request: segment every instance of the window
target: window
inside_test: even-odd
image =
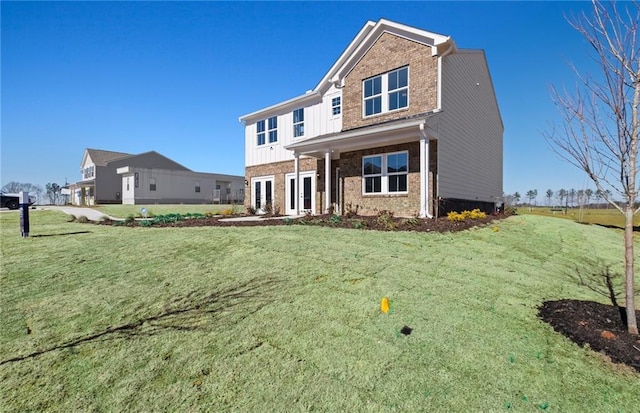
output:
[[[408,193],[408,187],[407,179],[408,173],[408,152],[393,153],[363,157],[363,192],[366,194],[377,194]]]
[[[299,137],[304,135],[304,108],[299,108],[301,109],[294,110],[293,113],[293,127],[294,137]]]
[[[378,193],[382,192],[382,156],[372,156],[368,157],[363,157],[363,173],[365,190],[363,191],[366,193]]]
[[[332,115],[336,116],[337,115],[341,114],[341,97],[337,97],[332,99]]]
[[[266,144],[265,143],[265,120],[262,120],[257,122],[256,127],[257,125],[257,144],[258,146]]]
[[[126,182],[126,190],[129,191],[130,189],[130,177],[127,177]]]
[[[365,80],[364,83],[364,98],[365,116],[368,116],[382,112],[382,76],[378,76],[373,78]]]
[[[277,142],[277,117],[272,117],[268,119],[268,127],[269,143],[273,143]]]
[[[201,191],[200,183],[198,182],[196,182],[195,185],[195,191],[196,193],[200,193]]]
[[[389,73],[388,78],[389,104],[388,102],[389,111],[403,108],[408,106],[408,68],[406,67]]]
[[[150,178],[150,191],[156,191],[156,182],[155,178]]]
[[[135,188],[139,188],[139,173],[137,172],[135,172],[134,177],[134,184]]]
[[[404,67],[393,71],[367,79],[363,80],[363,112],[364,116],[370,116],[404,108],[408,106],[408,67]]]

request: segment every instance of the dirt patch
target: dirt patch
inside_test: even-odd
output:
[[[588,346],[595,351],[603,353],[616,363],[622,363],[640,372],[640,337],[633,336],[628,333],[625,326],[621,320],[620,313],[615,307],[594,302],[564,299],[556,301],[546,301],[539,307],[539,315],[541,319],[551,325],[554,330],[564,335],[577,344],[582,347]],[[640,320],[640,311],[636,311],[637,316]]]

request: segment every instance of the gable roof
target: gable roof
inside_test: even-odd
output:
[[[293,108],[320,101],[323,95],[333,85],[340,88],[343,79],[375,43],[384,32],[432,47],[432,57],[456,50],[455,42],[448,36],[427,31],[384,19],[380,19],[378,22],[368,21],[358,33],[314,89],[304,94],[257,111],[239,117],[240,122],[249,122],[262,118],[268,113],[276,111],[286,112]]]
[[[108,166],[127,166],[149,168],[167,169],[168,170],[192,171],[188,168],[155,151],[149,151],[140,154],[127,156],[128,157],[119,158],[108,162]]]
[[[82,160],[81,165],[84,165],[87,155],[96,166],[106,166],[108,162],[118,159],[121,159],[127,157],[132,156],[132,154],[125,153],[87,148],[84,155]]]

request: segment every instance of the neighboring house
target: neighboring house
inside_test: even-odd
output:
[[[82,180],[72,185],[72,203],[76,205],[88,205],[120,203],[125,204],[158,204],[181,203],[191,204],[200,203],[229,203],[242,202],[244,197],[244,177],[240,176],[195,172],[154,151],[143,153],[138,155],[86,148],[81,165]]]
[[[261,211],[268,204],[285,214],[343,212],[358,209],[361,214],[373,214],[381,210],[391,210],[397,215],[431,217],[465,209],[479,208],[492,212],[502,195],[503,173],[503,125],[485,55],[482,50],[458,49],[451,38],[382,19],[365,25],[315,88],[305,94],[240,117],[245,126],[245,175],[249,186],[244,203]]]

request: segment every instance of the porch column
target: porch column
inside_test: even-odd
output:
[[[299,190],[300,186],[299,185],[300,178],[299,169],[299,154],[294,152],[294,167],[295,181],[294,185],[295,189],[294,194],[294,204],[295,208],[294,209],[295,215],[299,215],[300,211],[299,206],[300,191]]]
[[[429,211],[429,189],[428,180],[429,172],[428,174],[429,164],[429,144],[428,137],[423,135],[420,140],[420,216],[424,218],[426,217],[431,218],[432,216]]]
[[[324,213],[329,213],[331,206],[331,151],[326,149],[325,154],[325,209]]]

